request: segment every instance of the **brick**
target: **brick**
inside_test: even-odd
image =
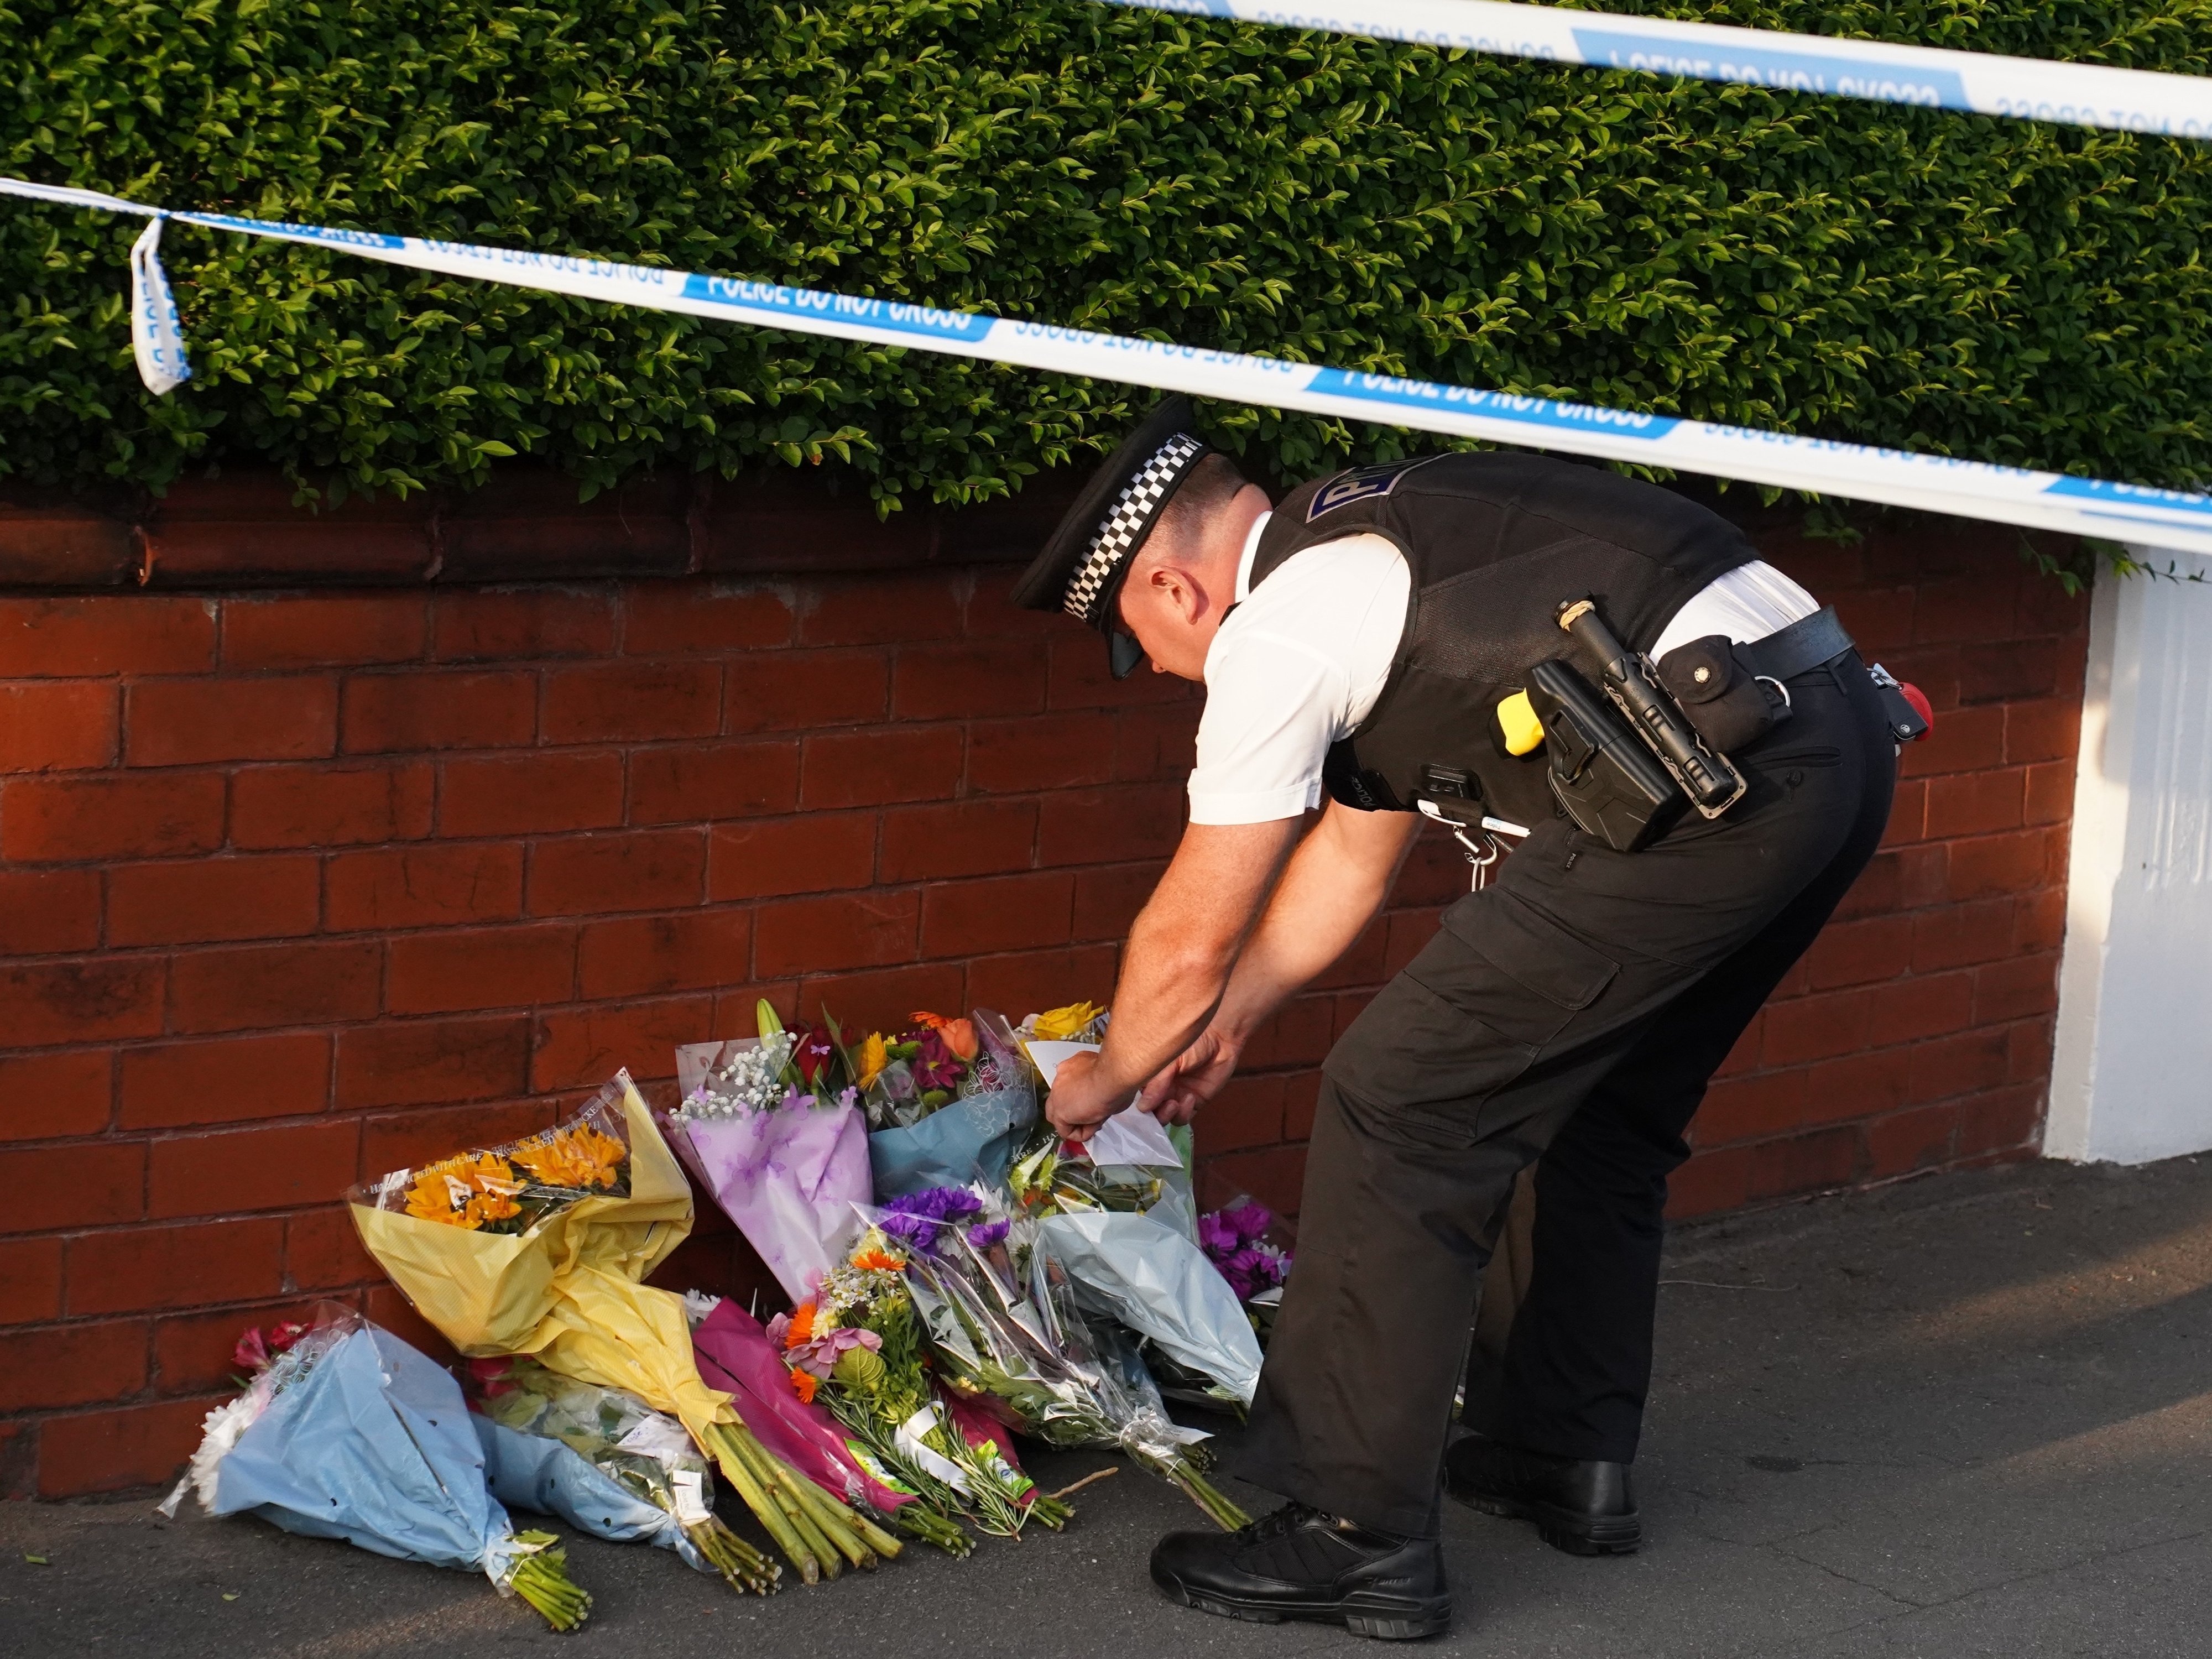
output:
[[[1883,916],[1861,921],[1831,923],[1814,943],[1806,959],[1811,988],[1823,990],[1896,978],[1907,971],[1911,962],[1911,922],[1906,916]]]
[[[823,581],[811,594],[799,619],[799,640],[805,645],[876,645],[912,641],[948,641],[962,633],[962,605],[955,578],[945,574],[907,578],[873,576],[862,580]]]
[[[1934,975],[1922,975],[1875,988],[1872,994],[1871,1041],[1883,1044],[1913,1042],[1963,1030],[1973,1022],[1973,975],[1965,970]]]
[[[2012,949],[2016,953],[2057,950],[2063,944],[2067,914],[2067,895],[2063,888],[2054,888],[2023,896],[2014,902]]]
[[[0,787],[0,856],[15,862],[80,862],[109,859],[188,854],[211,851],[222,842],[224,780],[212,773],[161,775],[18,779]]]
[[[2045,830],[2035,830],[2011,834],[1951,842],[1948,848],[1949,897],[1966,901],[2028,891],[2063,878],[2063,866],[2053,855],[2063,848],[2058,838]]]
[[[44,1046],[155,1035],[161,1030],[162,963],[137,957],[0,965],[0,1048]]]
[[[39,599],[0,599],[0,659],[9,677],[99,677],[119,674],[163,674],[204,672],[215,664],[216,631],[213,603],[198,599],[104,594],[97,597]]]
[[[410,1306],[395,1286],[382,1284],[370,1288],[362,1298],[365,1316],[437,1364],[450,1366],[459,1359],[441,1334]]]
[[[61,681],[0,685],[0,773],[25,773],[90,769],[112,765],[118,754],[120,696],[115,684],[94,681]],[[0,672],[9,666],[0,659]]]
[[[1985,1025],[2056,1012],[2057,1003],[2058,959],[2052,954],[2038,954],[1986,963],[1973,971],[1973,1018],[1976,1024]]]
[[[1783,1066],[1852,1052],[1864,1046],[1868,1039],[1872,1004],[1871,995],[1862,989],[1806,998],[1771,1006],[1764,1014],[1761,1058],[1766,1066]]]
[[[1899,765],[1904,776],[1921,776],[1976,771],[2004,764],[2007,706],[2001,703],[1945,712],[1923,740],[1905,745]]]
[[[1912,1048],[1893,1048],[1835,1057],[1821,1062],[1809,1070],[1803,1122],[1819,1124],[1859,1120],[1905,1105],[1910,1097]]]
[[[1810,1081],[1816,1073],[1803,1068],[1718,1079],[1710,1085],[1696,1117],[1698,1143],[1703,1147],[1774,1135],[1796,1128],[1803,1121]]]
[[[1749,1149],[1752,1154],[1747,1196],[1755,1200],[1833,1189],[1850,1182],[1856,1159],[1859,1133],[1856,1128],[1841,1127],[1758,1144]]]
[[[1156,888],[1166,866],[1155,863],[1083,870],[1077,874],[1070,935],[1076,940],[1120,940],[1124,939]]]
[[[90,1232],[69,1240],[65,1266],[65,1306],[72,1316],[145,1311],[272,1297],[280,1292],[283,1218],[264,1217]]]
[[[424,651],[427,602],[421,593],[360,593],[226,598],[222,605],[222,658],[226,668],[268,670],[384,665],[420,659]]]
[[[0,957],[28,956],[94,949],[100,941],[100,876],[94,870],[0,870]]]
[[[1109,1003],[1116,980],[1117,949],[1109,944],[990,956],[968,963],[965,1006],[995,1009],[1017,1024],[1026,1015],[1087,999],[1102,1004]]]
[[[1166,781],[1182,787],[1195,763],[1195,738],[1199,707],[1195,700],[1176,706],[1126,711],[1116,717],[1113,777],[1122,781]]]
[[[580,994],[590,1000],[715,988],[744,983],[750,969],[751,915],[743,909],[713,909],[669,916],[630,918],[592,924],[584,930],[580,955]]]
[[[977,720],[969,729],[967,780],[970,789],[988,793],[1011,793],[1103,785],[1115,779],[1116,715],[1076,714],[1003,720]]]
[[[332,932],[448,926],[514,920],[521,914],[524,857],[520,842],[472,842],[415,848],[380,848],[340,855],[329,860],[325,875],[325,926]]]
[[[2012,953],[2014,936],[2014,906],[2011,901],[2000,899],[1948,906],[1914,917],[1914,971],[1925,973],[1995,960]]]
[[[143,1321],[106,1321],[0,1333],[0,1412],[73,1407],[115,1401],[139,1392],[147,1381],[149,1328]]]
[[[320,1113],[330,1104],[331,1038],[322,1033],[231,1038],[129,1048],[122,1050],[119,1123],[124,1129],[167,1128]]]
[[[1929,833],[1927,827],[1929,787],[1924,780],[1899,780],[1881,843],[1886,848],[1923,841]]]
[[[887,653],[871,650],[757,653],[733,658],[725,664],[726,730],[741,733],[848,726],[882,720],[888,711],[890,664]]]
[[[1966,645],[1960,651],[1959,697],[1963,704],[2049,696],[2058,688],[2060,655],[2057,642],[2048,639],[2014,639],[1997,643]]]
[[[356,1178],[361,1127],[355,1119],[346,1117],[313,1124],[261,1126],[156,1140],[149,1149],[149,1215],[155,1219],[291,1207],[328,1200],[342,1194]]]
[[[386,1021],[343,1032],[338,1036],[334,1100],[339,1109],[464,1102],[520,1095],[527,1090],[531,1031],[526,1017],[427,1021]]]
[[[1864,1132],[1868,1158],[1865,1177],[1875,1181],[1890,1179],[1920,1170],[1942,1167],[1952,1159],[1960,1114],[1954,1105],[1940,1105],[1898,1113],[1869,1124]]]
[[[1330,998],[1309,996],[1293,999],[1262,1024],[1250,1036],[1239,1060],[1240,1068],[1249,1070],[1317,1065],[1325,1056],[1333,1041],[1334,1021]]]
[[[913,959],[916,949],[921,907],[919,896],[910,890],[787,900],[763,905],[757,916],[754,950],[754,973],[770,979],[803,973],[884,965]]]
[[[349,754],[510,747],[532,742],[536,732],[537,677],[524,672],[471,672],[448,670],[363,674],[349,677],[342,690],[341,746]]]
[[[622,756],[612,750],[586,753],[537,752],[512,757],[449,762],[443,766],[439,817],[440,833],[448,836],[497,836],[567,831],[615,827],[623,822],[623,781]]]
[[[635,751],[629,762],[630,796],[629,822],[635,825],[715,821],[788,811],[797,806],[800,745],[792,739],[761,742],[720,742],[695,746],[661,746]]]
[[[2012,583],[1993,583],[1983,571],[1953,580],[1924,580],[1917,586],[1913,636],[1915,642],[1999,641],[2010,637],[2013,620]]]
[[[574,925],[553,923],[400,936],[392,941],[386,1011],[400,1014],[433,1013],[565,1002],[573,997],[578,933]]]
[[[2033,1154],[2040,1138],[2044,1124],[2045,1085],[2036,1084],[1996,1090],[1960,1104],[1956,1158],[1966,1158],[1997,1152],[2024,1151]]]
[[[230,840],[242,849],[341,847],[420,839],[430,834],[434,773],[427,763],[249,767],[233,775]]]
[[[712,1000],[701,997],[551,1014],[540,1017],[532,1064],[532,1087],[540,1090],[595,1087],[609,1079],[617,1069],[626,1067],[639,1079],[658,1079],[673,1075],[675,1047],[708,1040],[714,1036]]]
[[[535,915],[564,915],[671,908],[697,904],[703,897],[708,857],[707,833],[701,827],[632,831],[545,841],[534,845],[529,866],[527,906]]]
[[[1669,1177],[1666,1215],[1668,1219],[1681,1219],[1739,1208],[1747,1201],[1755,1148],[1741,1146],[1700,1152]]]
[[[899,720],[929,720],[1039,713],[1046,704],[1046,654],[1041,642],[993,640],[957,645],[935,644],[900,653],[892,673],[892,714]]]
[[[320,911],[321,861],[311,854],[229,857],[167,863],[121,865],[108,872],[107,943],[112,946],[190,944],[304,936],[317,932]]]
[[[2047,1018],[2022,1020],[2007,1027],[2007,1082],[2014,1084],[2029,1083],[2047,1086],[2050,1078],[2056,1022]]]
[[[1210,1161],[1206,1169],[1211,1186],[1224,1194],[1240,1193],[1249,1196],[1284,1217],[1294,1218],[1298,1212],[1305,1172],[1306,1156],[1304,1147],[1274,1147],[1228,1153]],[[1207,1207],[1213,1207],[1214,1200],[1207,1200]]]
[[[2054,761],[2072,761],[2077,752],[2081,706],[2075,699],[2053,699],[2042,701],[2011,702],[2004,705],[2004,762],[2014,764]]]
[[[57,1498],[170,1482],[199,1442],[204,1413],[220,1401],[217,1395],[51,1418],[40,1426],[38,1487],[41,1497]]]
[[[2025,772],[2017,768],[2004,770],[1936,778],[1929,784],[1927,835],[1932,838],[1952,838],[2016,828],[2021,823],[2024,804]]]
[[[1200,1157],[1212,1158],[1224,1152],[1279,1143],[1284,1139],[1284,1079],[1280,1074],[1234,1077],[1200,1110],[1194,1125]]]
[[[364,1180],[373,1182],[391,1172],[420,1168],[462,1152],[507,1144],[549,1127],[560,1115],[553,1102],[534,1099],[495,1104],[458,1107],[369,1118],[364,1121],[361,1162]]]
[[[800,800],[807,810],[948,799],[957,791],[963,765],[963,732],[957,726],[812,734],[805,739],[802,750]]]
[[[809,975],[799,985],[793,1000],[794,1010],[804,1009],[810,1018],[821,1017],[825,1010],[848,1030],[897,1032],[908,1028],[913,1011],[965,1011],[973,1006],[966,999],[964,967],[957,963],[933,963],[865,970],[836,975]],[[719,998],[715,1027],[718,1032],[752,1030],[751,1004],[739,993]]]
[[[225,1387],[242,1370],[234,1358],[236,1346],[248,1328],[264,1329],[287,1321],[310,1322],[313,1317],[312,1302],[297,1301],[162,1317],[155,1322],[153,1335],[154,1358],[151,1379],[157,1392],[165,1395],[196,1393]]]
[[[1151,672],[1147,666],[1118,682],[1111,677],[1109,654],[1097,636],[1085,632],[1074,638],[1062,637],[1052,641],[1046,706],[1054,711],[1092,708],[1121,708],[1182,702],[1195,695],[1193,686],[1172,675]]]
[[[720,826],[712,831],[707,891],[710,901],[720,902],[869,886],[876,857],[876,818],[872,812],[812,815]]]
[[[1074,875],[1064,872],[1004,877],[934,885],[924,890],[921,930],[922,953],[932,957],[963,957],[993,951],[1035,948],[1066,943],[1071,939]]]
[[[283,1284],[287,1293],[332,1290],[381,1280],[384,1272],[362,1245],[349,1211],[341,1205],[295,1213],[286,1218]]]
[[[63,1240],[52,1237],[0,1242],[0,1327],[28,1324],[58,1317],[62,1306]]]
[[[893,809],[884,814],[877,878],[890,883],[991,874],[1029,868],[1036,836],[1039,809],[1035,802],[1021,800],[980,800]]]
[[[112,1109],[112,1060],[109,1051],[0,1055],[0,1142],[54,1139],[96,1134],[108,1127]]]
[[[179,956],[171,970],[172,1028],[180,1034],[200,1034],[367,1018],[377,1012],[382,948],[373,941],[232,948]]]
[[[1100,790],[1054,791],[1039,799],[1038,863],[1042,866],[1085,865],[1165,859],[1172,855],[1181,841],[1187,812],[1187,793],[1180,785],[1137,785]]]
[[[2069,760],[2028,766],[2023,819],[2029,825],[2051,825],[2065,823],[2070,819],[2076,784],[2075,763]]]
[[[720,728],[722,690],[719,663],[628,662],[556,670],[548,674],[543,726],[547,742],[566,744],[713,736]]]
[[[1284,1087],[1284,1137],[1287,1141],[1302,1142],[1310,1139],[1317,1111],[1318,1094],[1322,1077],[1317,1068],[1285,1074]]]
[[[279,678],[160,679],[139,682],[131,686],[125,718],[125,758],[132,766],[172,766],[234,761],[319,759],[336,752],[338,681],[329,676],[289,676]]]
[[[1913,1048],[1910,1098],[1914,1104],[1945,1099],[2001,1085],[2007,1081],[2008,1037],[2004,1029],[1994,1030],[1971,1030],[1917,1045]]]
[[[546,588],[480,590],[439,593],[432,604],[432,652],[440,661],[605,656],[613,649],[616,602],[611,592]]]
[[[1389,946],[1389,921],[1387,916],[1376,919],[1331,966],[1324,969],[1310,981],[1310,988],[1319,989],[1377,986],[1389,976],[1383,969]]]
[[[768,586],[686,582],[633,582],[625,590],[622,649],[630,656],[750,651],[787,645],[793,636],[795,619],[787,599]]]

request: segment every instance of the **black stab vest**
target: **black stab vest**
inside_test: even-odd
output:
[[[1352,470],[1303,485],[1285,496],[1262,532],[1250,577],[1253,588],[1304,549],[1353,534],[1377,533],[1400,548],[1412,573],[1407,617],[1389,678],[1368,718],[1328,753],[1323,780],[1333,799],[1362,810],[1413,811],[1422,794],[1440,799],[1459,792],[1429,777],[1432,768],[1473,780],[1486,812],[1531,827],[1553,814],[1542,750],[1519,758],[1507,754],[1494,710],[1539,660],[1574,655],[1555,618],[1561,600],[1593,594],[1613,632],[1635,648],[1649,649],[1679,609],[1716,577],[1758,556],[1740,530],[1709,510],[1674,493],[1602,470],[1528,453],[1457,453]]]

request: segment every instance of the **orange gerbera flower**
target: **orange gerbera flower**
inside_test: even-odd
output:
[[[884,1272],[898,1272],[906,1265],[903,1259],[880,1249],[870,1249],[857,1254],[853,1259],[853,1265],[864,1269]]]
[[[802,1370],[794,1370],[790,1373],[794,1391],[802,1403],[810,1405],[813,1403],[817,1386],[817,1379],[811,1374]]]
[[[810,1303],[800,1305],[794,1312],[787,1328],[785,1338],[787,1349],[794,1349],[813,1340],[813,1328],[817,1310],[816,1304]]]

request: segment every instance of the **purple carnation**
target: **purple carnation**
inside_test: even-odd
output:
[[[1010,1223],[1005,1219],[980,1224],[972,1229],[967,1236],[969,1243],[979,1251],[988,1249],[1000,1243],[1006,1238],[1010,1229]]]
[[[886,1234],[925,1254],[935,1255],[942,1228],[981,1212],[981,1200],[964,1187],[945,1187],[928,1189],[894,1199],[885,1206],[879,1224]]]

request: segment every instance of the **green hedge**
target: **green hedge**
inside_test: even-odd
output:
[[[2212,393],[2212,146],[1520,63],[1049,0],[872,0],[794,8],[708,0],[0,0],[0,170],[167,204],[658,262],[1595,402],[2172,485],[2207,477]],[[198,378],[168,400],[148,398],[129,364],[125,253],[140,223],[0,198],[0,472],[33,482],[164,481],[201,464],[258,458],[343,487],[404,488],[481,479],[494,457],[526,452],[597,487],[640,470],[848,460],[879,498],[981,499],[1100,447],[1149,396],[1102,384],[533,295],[173,225],[165,242]],[[2212,0],[1720,1],[1644,10],[2207,73]],[[1222,405],[1216,429],[1292,474],[1407,442],[1405,434]]]

